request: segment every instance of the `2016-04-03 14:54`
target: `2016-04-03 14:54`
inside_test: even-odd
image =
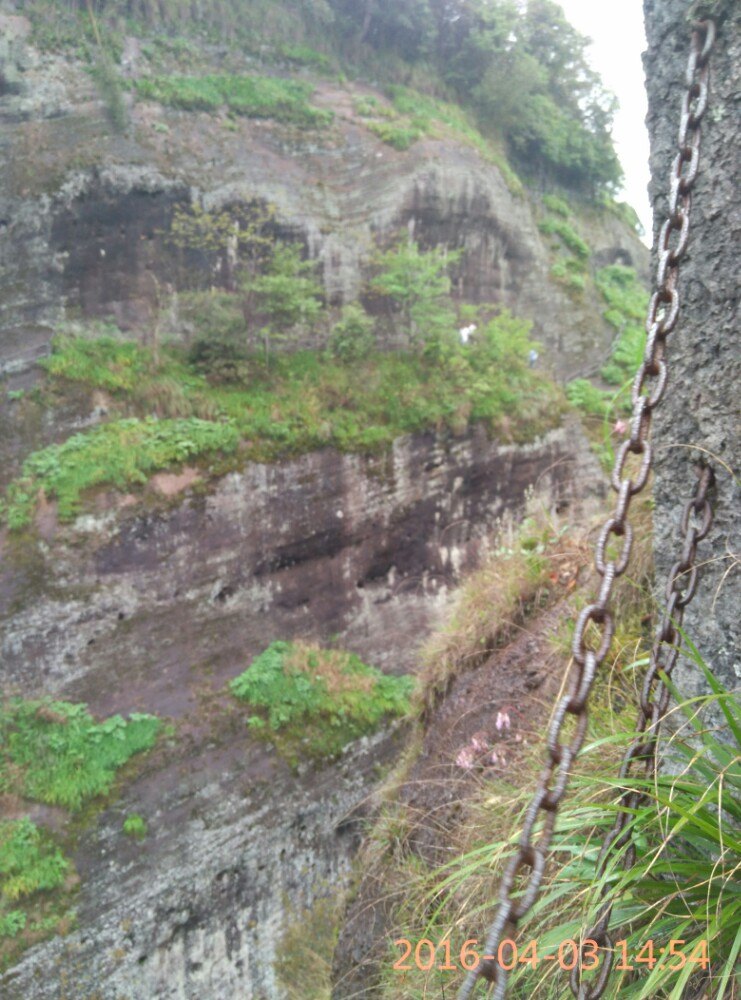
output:
[[[599,967],[604,950],[593,939],[586,939],[581,948],[575,939],[561,941],[555,952],[539,953],[537,940],[532,939],[520,953],[515,941],[509,938],[502,940],[496,955],[481,955],[477,949],[479,943],[477,939],[469,939],[460,947],[457,957],[453,953],[450,939],[445,938],[436,945],[429,939],[424,938],[413,944],[408,938],[398,938],[393,945],[402,949],[402,953],[392,967],[399,972],[411,971],[414,967],[425,972],[435,968],[441,971],[473,970],[483,961],[492,961],[505,971],[512,971],[518,964],[529,965],[534,969],[542,962],[556,962],[564,971],[571,971],[581,961],[581,967],[585,972]],[[688,956],[682,949],[686,941],[679,939],[670,940],[666,946],[656,946],[654,939],[648,939],[634,954],[630,954],[628,940],[615,941],[616,970],[628,971],[642,965],[651,970],[657,965],[679,970],[689,963],[707,969],[709,965],[708,943],[704,940],[699,942]],[[436,964],[437,952],[442,952],[442,960]]]

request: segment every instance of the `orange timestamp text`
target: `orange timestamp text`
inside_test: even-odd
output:
[[[551,962],[567,972],[579,965],[582,971],[597,969],[601,964],[608,949],[601,947],[592,939],[586,939],[580,944],[576,939],[567,939],[546,950],[539,949],[537,940],[531,939],[521,951],[515,941],[508,938],[501,941],[496,954],[480,954],[478,939],[467,939],[455,954],[449,937],[436,943],[424,937],[415,943],[406,938],[398,938],[393,944],[403,952],[393,965],[393,969],[401,972],[410,971],[414,968],[424,971],[435,969],[442,971],[473,971],[483,962],[494,963],[504,971],[511,971],[519,965],[529,965],[534,969]],[[704,939],[697,943],[688,954],[684,949],[685,939],[673,939],[663,946],[658,946],[651,938],[639,947],[632,948],[628,940],[617,940],[613,949],[616,970],[627,971],[642,967],[652,969],[656,966],[678,971],[691,963],[705,969],[709,966],[708,942]]]

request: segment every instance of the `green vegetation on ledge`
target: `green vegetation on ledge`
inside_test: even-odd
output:
[[[386,104],[371,96],[363,96],[355,100],[355,111],[360,117],[365,118],[367,127],[383,141],[399,150],[406,150],[426,134],[436,138],[446,136],[473,147],[485,159],[498,167],[510,191],[517,195],[522,195],[523,185],[507,159],[503,144],[491,135],[485,136],[469,113],[459,105],[438,99],[405,86],[391,84],[386,91],[392,103]]]
[[[587,415],[606,421],[630,412],[630,386],[643,357],[646,340],[644,321],[648,304],[648,294],[639,281],[633,268],[612,264],[598,271],[595,276],[595,283],[608,307],[602,315],[617,333],[609,359],[600,371],[601,380],[614,388],[609,390],[587,379],[576,379],[569,383],[566,390],[569,400]]]
[[[308,350],[276,355],[267,364],[262,356],[204,329],[208,349],[188,354],[172,346],[153,350],[107,336],[92,339],[59,337],[45,365],[49,374],[47,397],[52,401],[76,383],[110,393],[110,421],[31,454],[7,491],[2,513],[11,530],[29,525],[40,496],[57,499],[60,520],[70,520],[81,511],[88,492],[103,485],[127,491],[145,484],[153,472],[208,458],[219,473],[249,460],[269,461],[331,445],[343,451],[371,451],[389,446],[398,436],[432,427],[462,434],[471,423],[480,422],[505,443],[524,443],[557,426],[567,404],[562,392],[545,374],[528,368],[529,326],[504,311],[481,325],[468,345],[456,341],[454,312],[448,315],[443,285],[415,272],[404,287],[384,283],[385,290],[400,296],[399,331],[413,339],[417,323],[430,335],[420,348],[401,352],[378,351],[370,332],[370,319],[356,306],[335,326],[328,351]],[[238,312],[237,296],[218,294],[203,296],[204,323],[220,311],[209,303],[225,300]]]
[[[9,958],[22,948],[21,936],[38,939],[59,929],[69,902],[63,888],[72,875],[72,866],[47,832],[41,829],[28,818],[0,821],[0,970],[6,965]]]
[[[111,422],[72,436],[62,443],[33,453],[24,461],[21,476],[8,487],[5,514],[10,529],[23,528],[31,521],[39,493],[58,501],[58,515],[61,520],[72,520],[79,512],[83,494],[92,488],[106,485],[121,489],[145,483],[151,473],[212,452],[230,453],[236,450],[239,435],[230,423],[216,423],[194,418],[163,420],[149,417],[144,420],[129,418]]]
[[[260,711],[248,719],[249,728],[274,742],[279,751],[293,764],[306,757],[323,759],[335,757],[349,742],[375,730],[385,719],[408,714],[414,681],[410,676],[388,676],[364,663],[355,655],[344,651],[323,649],[310,643],[276,641],[254,660],[248,669],[230,683],[231,694]]]
[[[138,79],[134,85],[140,97],[185,110],[200,110],[213,111],[225,106],[235,114],[255,118],[270,118],[304,127],[325,127],[333,120],[333,112],[315,108],[309,102],[315,88],[304,81],[252,75],[205,75],[201,76],[164,76]]]
[[[120,768],[134,756],[153,748],[163,724],[154,716],[132,713],[127,720],[118,714],[96,723],[85,705],[59,701],[11,699],[0,703],[0,796],[16,804],[32,801],[63,808],[79,817],[84,806],[111,791]],[[0,970],[12,964],[27,947],[55,934],[65,933],[73,922],[72,895],[79,880],[65,851],[70,851],[73,841],[68,819],[54,835],[27,817],[0,822]],[[139,825],[130,833],[140,836]]]
[[[76,811],[87,801],[110,790],[117,770],[135,754],[152,748],[162,724],[155,716],[134,713],[126,720],[118,714],[96,724],[85,705],[45,700],[35,701],[12,699],[0,709],[0,794],[11,792],[26,798]]]

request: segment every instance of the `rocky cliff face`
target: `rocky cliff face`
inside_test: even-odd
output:
[[[369,251],[401,228],[408,229],[423,247],[442,245],[466,250],[456,280],[456,293],[467,300],[500,302],[534,323],[534,333],[547,346],[549,365],[562,377],[595,370],[608,352],[612,335],[593,294],[574,299],[548,275],[553,259],[548,239],[538,231],[539,201],[532,193],[513,194],[498,168],[457,137],[420,139],[410,151],[399,152],[372,135],[353,112],[353,99],[370,88],[316,80],[315,104],[335,111],[335,126],[323,133],[306,133],[272,122],[169,109],[128,99],[129,125],[123,133],[112,131],[94,85],[79,63],[36,51],[28,42],[30,26],[23,16],[0,14],[5,37],[0,70],[12,82],[0,94],[0,155],[8,167],[0,180],[0,221],[4,237],[0,246],[0,371],[19,371],[48,349],[51,326],[67,312],[112,318],[124,327],[137,327],[150,317],[158,288],[171,286],[178,265],[162,238],[175,206],[198,192],[207,208],[257,200],[275,204],[280,235],[302,239],[321,264],[328,296],[336,302],[357,296]],[[593,267],[620,261],[645,271],[646,248],[616,216],[583,209],[578,225],[592,250]]]
[[[344,819],[367,796],[379,767],[399,752],[399,730],[357,743],[337,765],[293,774],[277,756],[247,736],[244,713],[224,693],[224,685],[275,637],[337,636],[341,644],[393,673],[411,668],[420,641],[437,618],[461,573],[480,559],[497,518],[520,505],[524,489],[532,483],[557,505],[600,488],[600,474],[577,425],[570,424],[530,446],[501,447],[478,432],[456,439],[430,434],[401,439],[385,457],[343,456],[330,451],[271,466],[252,465],[199,495],[192,474],[155,478],[152,510],[132,508],[126,496],[104,498],[105,510],[60,529],[50,507],[39,514],[39,547],[3,541],[3,689],[31,695],[41,690],[88,702],[95,712],[155,711],[176,721],[175,737],[146,763],[144,771],[81,837],[75,858],[82,880],[78,907],[80,930],[32,949],[2,980],[3,996],[13,1000],[93,998],[279,997],[272,967],[289,911],[340,885],[356,843],[355,828]],[[141,849],[121,838],[121,816],[129,809],[145,814],[152,833]]]
[[[400,439],[382,456],[350,456],[327,450],[271,465],[254,464],[206,484],[195,467],[153,477],[142,499],[115,493],[98,495],[96,512],[60,526],[53,504],[40,504],[33,537],[0,536],[0,648],[3,694],[51,695],[87,702],[94,713],[148,711],[173,719],[174,735],[142,764],[119,797],[81,829],[74,855],[81,881],[78,931],[34,947],[2,979],[1,996],[16,1000],[280,997],[273,969],[287,915],[343,881],[358,838],[347,817],[371,791],[379,768],[398,755],[404,732],[397,727],[355,744],[337,764],[291,771],[276,754],[247,734],[244,713],[225,695],[225,685],[276,637],[332,639],[390,673],[412,670],[418,645],[439,618],[462,574],[480,561],[499,517],[519,510],[531,485],[558,507],[601,487],[601,476],[578,424],[569,422],[528,446],[503,446],[476,427],[458,436],[433,432]],[[404,227],[426,248],[440,244],[465,249],[455,291],[465,301],[496,301],[533,320],[551,368],[562,377],[595,369],[612,339],[594,292],[572,297],[549,277],[554,253],[538,227],[543,207],[533,193],[514,194],[499,171],[471,146],[448,137],[420,139],[411,152],[395,151],[371,134],[352,111],[353,97],[371,88],[317,80],[316,102],[336,111],[334,128],[320,136],[276,124],[177,111],[129,100],[129,126],[120,134],[111,129],[98,93],[81,64],[33,49],[27,20],[0,3],[0,370],[7,390],[32,386],[56,324],[66,316],[103,317],[133,332],[149,323],[161,292],[220,279],[207,258],[182,263],[163,238],[176,206],[199,194],[208,208],[258,200],[276,205],[278,234],[301,240],[321,263],[328,298],[337,303],[357,295],[371,248]],[[49,411],[3,394],[0,410],[0,486],[8,482],[27,453],[102,419],[87,395]],[[617,218],[581,210],[576,221],[596,267],[619,261],[644,269],[644,247]],[[145,814],[151,834],[139,847],[121,836],[121,817],[132,809]],[[35,806],[35,816],[53,827],[63,821],[54,811]],[[124,50],[138,59],[135,38]]]
[[[739,8],[730,1],[698,6],[717,18],[717,40],[711,55],[709,105],[702,124],[700,171],[693,191],[688,254],[681,262],[678,289],[681,307],[679,323],[666,344],[670,382],[662,406],[656,411],[655,550],[660,601],[664,598],[664,582],[671,566],[680,558],[679,525],[683,506],[695,493],[697,467],[709,462],[714,472],[716,485],[711,497],[716,519],[711,534],[699,545],[700,582],[696,596],[686,612],[684,628],[730,691],[737,688],[741,674],[737,585],[738,521],[738,466],[741,449],[738,414],[738,275],[737,260],[738,210],[737,206],[739,133],[734,108],[739,50]],[[647,1],[649,124],[652,148],[652,189],[657,230],[666,217],[671,165],[674,157],[691,35],[687,5],[679,0]],[[690,696],[704,687],[696,668],[679,660],[679,687]]]

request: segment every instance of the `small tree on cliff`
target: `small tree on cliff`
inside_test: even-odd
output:
[[[274,239],[268,228],[275,214],[274,206],[261,204],[254,200],[251,204],[228,209],[208,211],[196,202],[188,207],[176,206],[167,239],[174,246],[183,250],[194,250],[218,254],[223,275],[224,285],[228,291],[236,291],[238,274],[255,275],[263,261],[268,257],[274,244]]]
[[[264,274],[245,277],[240,284],[247,296],[254,296],[258,312],[265,318],[262,329],[266,363],[268,359],[271,341],[286,336],[292,328],[304,333],[322,310],[322,286],[315,278],[316,262],[302,259],[301,251],[298,246],[289,244],[276,244]]]
[[[455,343],[456,315],[450,295],[451,284],[446,270],[461,257],[461,251],[448,251],[440,248],[430,251],[421,251],[417,242],[402,240],[389,250],[379,255],[376,260],[379,271],[370,284],[372,289],[388,296],[395,303],[401,327],[411,346],[421,349],[429,356],[438,356],[445,348]]]

